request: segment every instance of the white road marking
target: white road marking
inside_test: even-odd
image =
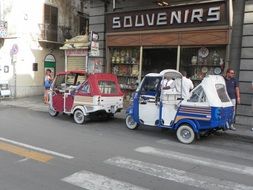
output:
[[[63,179],[61,180],[79,187],[84,188],[88,190],[149,190],[144,188],[133,185],[129,183],[123,182],[106,177],[102,175],[97,174],[89,171],[84,170],[76,173]]]
[[[159,165],[140,161],[121,157],[115,157],[109,159],[105,161],[105,163],[123,168],[124,168],[142,173],[153,176],[172,181],[186,185],[193,186],[193,187],[211,190],[253,190],[253,186],[248,186],[230,181],[225,180],[221,180],[213,177],[208,176],[204,176],[188,172],[182,170],[178,170],[173,168],[166,167]]]
[[[29,160],[29,158],[23,158],[25,159],[18,160],[17,163],[19,163],[24,162]]]
[[[37,147],[30,145],[19,142],[12,140],[6,138],[0,137],[0,141],[8,142],[9,143],[20,146],[20,147],[24,147],[29,149],[34,150],[45,153],[60,157],[67,159],[72,159],[75,157],[64,154],[49,150],[43,148]]]
[[[145,147],[140,147],[135,149],[135,151],[143,153],[161,157],[166,158],[178,160],[189,163],[201,165],[218,169],[224,170],[230,172],[234,172],[240,174],[252,175],[253,177],[253,167],[249,167],[244,165],[240,165],[238,164],[220,161],[218,160],[201,157],[177,152],[168,150],[155,148],[147,146]]]
[[[210,152],[220,154],[222,154],[226,156],[232,156],[237,158],[251,160],[253,161],[253,154],[244,153],[242,152],[234,151],[222,149],[212,147],[197,145],[191,145],[187,144],[187,145],[181,143],[177,143],[170,141],[166,139],[164,139],[156,141],[161,144],[168,145],[174,145],[181,148],[191,149],[204,151],[206,152]]]

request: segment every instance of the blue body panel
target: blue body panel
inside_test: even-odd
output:
[[[202,131],[221,128],[226,129],[227,125],[225,124],[229,124],[232,122],[233,114],[233,107],[227,107],[223,108],[215,107],[204,108],[194,107],[184,106],[180,106],[175,120],[175,125],[172,127],[176,129],[183,123],[187,123],[192,126],[195,132],[198,133]],[[188,122],[191,121],[193,122]]]

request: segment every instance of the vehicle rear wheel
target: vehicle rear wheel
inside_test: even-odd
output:
[[[79,109],[75,110],[73,117],[74,115],[74,119],[75,123],[79,124],[83,124],[86,120],[86,116],[84,114],[82,110]]]
[[[182,126],[181,124],[177,130],[176,134],[178,139],[181,143],[188,144],[192,143],[193,142],[195,138],[195,134],[193,130],[190,126],[186,124],[182,124]]]
[[[53,109],[50,105],[49,108],[49,110],[48,111],[50,116],[55,117],[60,113],[56,111],[55,112],[54,107]]]
[[[139,125],[138,124],[138,123],[134,121],[131,115],[127,115],[126,120],[126,124],[128,128],[132,130],[137,129]]]

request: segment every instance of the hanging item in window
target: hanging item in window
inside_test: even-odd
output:
[[[206,74],[208,72],[208,68],[206,67],[202,67],[201,72],[202,70],[202,73]]]
[[[205,47],[203,47],[199,49],[198,52],[198,56],[204,58],[206,58],[209,54],[209,50]]]
[[[191,61],[192,65],[196,65],[197,63],[197,56],[192,56]]]
[[[220,67],[215,67],[214,70],[214,74],[218,75],[221,74],[222,71]]]
[[[220,56],[217,52],[216,50],[215,50],[212,56],[213,64],[215,65],[219,65],[220,63]]]
[[[205,47],[203,47],[199,49],[198,52],[198,64],[201,65],[207,65],[207,58],[209,54],[209,50]]]

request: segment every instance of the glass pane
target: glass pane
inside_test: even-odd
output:
[[[158,90],[159,88],[160,90],[161,77],[146,77],[142,83],[141,88],[141,95],[148,95],[155,96],[157,94]]]
[[[230,101],[228,96],[227,95],[225,87],[223,84],[217,84],[215,85],[217,92],[217,93],[222,103],[223,102],[229,102]]]
[[[201,86],[199,87],[195,90],[193,91],[191,96],[189,100],[187,101],[190,102],[201,102],[202,100],[201,99],[202,95],[204,92],[203,93],[203,89]]]
[[[77,79],[76,85],[80,85],[81,84],[86,80],[86,76],[84,75],[79,75],[78,74]]]
[[[116,86],[115,82],[111,81],[99,81],[98,85],[99,84],[100,93],[101,92],[103,94],[116,94],[117,92]]]
[[[87,82],[82,88],[81,91],[85,93],[90,93],[90,86]]]
[[[58,89],[62,89],[62,84],[65,84],[65,75],[61,75],[57,76],[57,77],[55,81],[54,87]]]
[[[75,84],[75,79],[76,75],[67,75],[66,84],[67,86],[74,85],[75,85],[74,82]]]

